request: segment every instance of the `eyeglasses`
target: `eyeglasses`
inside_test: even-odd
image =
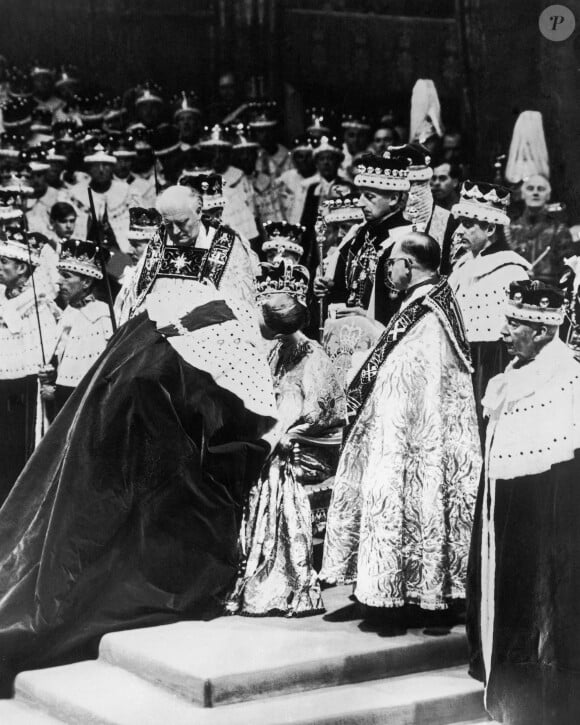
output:
[[[412,267],[414,266],[412,260],[409,259],[404,257],[390,257],[385,260],[385,264],[388,268],[389,267],[393,266],[397,261],[403,261],[408,267]]]

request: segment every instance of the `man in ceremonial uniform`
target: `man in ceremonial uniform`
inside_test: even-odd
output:
[[[51,236],[50,214],[54,204],[60,201],[68,201],[66,191],[56,189],[48,184],[47,175],[50,166],[44,153],[39,150],[34,149],[23,152],[22,158],[30,172],[30,181],[33,191],[32,195],[27,199],[26,208],[26,217],[29,230],[33,232],[38,232],[46,236]]]
[[[63,100],[54,94],[54,74],[53,70],[37,64],[31,69],[30,76],[32,87],[33,99],[38,108],[48,110],[54,118],[57,113],[65,104]]]
[[[199,145],[200,148],[208,154],[208,163],[216,174],[220,175],[224,183],[223,194],[225,200],[224,221],[248,240],[258,238],[258,230],[256,225],[252,185],[242,170],[231,164],[233,141],[227,134],[225,128],[217,124],[207,131]]]
[[[195,94],[182,91],[180,95],[174,102],[174,122],[178,129],[181,150],[185,152],[193,147],[199,142],[202,129],[202,114]]]
[[[341,166],[341,171],[348,179],[353,179],[355,172],[353,168],[353,163],[357,156],[366,151],[369,145],[371,127],[366,117],[355,114],[344,114],[341,126],[343,130],[343,138],[342,151],[344,156]]]
[[[313,157],[317,173],[306,187],[306,191],[300,224],[306,228],[306,243],[307,255],[305,261],[310,270],[316,257],[315,246],[315,230],[322,204],[328,199],[349,194],[354,190],[351,182],[345,177],[340,174],[340,166],[343,156],[337,137],[322,136],[318,139],[313,139]]]
[[[314,164],[312,140],[307,137],[295,140],[292,150],[292,158],[294,167],[282,173],[278,179],[277,186],[284,217],[289,223],[298,224],[301,219],[308,187],[321,180]]]
[[[82,239],[94,236],[93,227],[94,221],[92,217],[88,189],[92,190],[97,221],[103,225],[104,232],[109,243],[120,248],[122,252],[128,253],[130,249],[127,237],[129,226],[129,207],[140,205],[140,198],[125,181],[114,179],[113,174],[116,161],[115,156],[98,143],[91,152],[85,155],[84,159],[90,178],[89,182],[81,181],[70,189],[70,198],[77,211],[78,216],[74,237]]]
[[[551,186],[547,178],[539,174],[534,174],[523,180],[521,192],[525,207],[521,216],[511,222],[509,233],[511,247],[531,264],[531,276],[552,285],[557,285],[566,270],[564,260],[574,255],[572,239],[569,229],[556,211],[550,210],[549,205]]]
[[[347,426],[328,516],[321,580],[329,582],[356,582],[354,594],[370,627],[377,627],[386,635],[402,634],[406,628],[404,605],[415,604],[428,613],[446,612],[453,600],[464,598],[472,519],[481,468],[481,457],[471,377],[469,348],[454,295],[445,279],[439,278],[440,251],[436,240],[423,233],[413,232],[396,242],[386,268],[390,285],[405,293],[404,301],[349,386],[347,398]]]
[[[51,353],[50,364],[43,368],[39,376],[41,383],[41,395],[45,401],[54,400],[54,415],[58,414],[78,384],[104,350],[113,331],[108,304],[95,298],[94,291],[96,282],[103,279],[102,266],[109,254],[93,242],[68,238],[62,245],[58,269],[60,274],[59,285],[59,298],[66,306],[59,322],[56,334],[56,344]]]
[[[275,102],[251,103],[249,126],[253,137],[258,143],[260,147],[256,170],[260,173],[268,177],[273,181],[292,166],[292,161],[288,149],[277,141],[275,130],[278,122],[276,118],[277,106]]]
[[[456,222],[448,209],[435,202],[430,183],[433,176],[433,169],[429,166],[431,159],[428,149],[420,143],[417,142],[389,148],[389,154],[395,158],[409,158],[408,176],[410,184],[410,188],[403,216],[418,231],[423,231],[436,239],[441,249],[441,274],[449,275],[451,268],[450,257],[453,234],[456,227]]]
[[[0,504],[4,502],[20,472],[34,448],[37,404],[37,373],[46,360],[45,356],[54,346],[58,309],[33,286],[32,276],[39,263],[39,249],[32,246],[25,232],[21,212],[7,207],[0,207],[0,285],[4,286],[0,306],[0,461]]]
[[[456,296],[463,315],[467,336],[470,343],[475,372],[474,385],[481,425],[481,412],[480,403],[489,379],[503,370],[506,364],[505,350],[501,341],[501,330],[504,323],[503,306],[510,282],[528,279],[529,262],[509,248],[503,235],[503,229],[510,223],[507,213],[510,197],[509,189],[481,182],[466,181],[462,187],[460,202],[451,209],[458,222],[456,233],[460,244],[466,247],[467,251],[459,260],[448,280]]]
[[[379,257],[385,245],[392,246],[391,233],[395,228],[408,226],[402,214],[404,203],[404,192],[408,191],[409,185],[406,159],[391,159],[370,155],[362,160],[355,177],[355,184],[361,193],[360,201],[366,222],[353,228],[339,247],[332,278],[319,276],[315,281],[314,290],[317,297],[324,296],[328,302],[340,305],[336,310],[337,317],[349,315],[366,315],[369,307]],[[377,280],[376,297],[388,297],[383,278]],[[395,292],[395,297],[391,307],[401,295]]]
[[[563,293],[536,280],[511,283],[507,301],[502,336],[512,360],[504,372],[491,379],[483,401],[487,424],[483,502],[475,523],[469,572],[470,600],[467,623],[470,646],[470,674],[486,683],[485,706],[493,719],[511,725],[573,725],[580,722],[580,611],[577,605],[580,597],[580,498],[577,491],[580,478],[580,364],[558,336],[558,329],[564,318]]]
[[[133,280],[138,268],[139,262],[143,256],[151,239],[161,223],[161,216],[154,207],[147,209],[133,206],[130,210],[130,223],[128,238],[132,250],[128,253],[133,265],[125,267],[121,281],[122,285],[115,299],[114,312],[117,325],[120,326],[129,319]]]

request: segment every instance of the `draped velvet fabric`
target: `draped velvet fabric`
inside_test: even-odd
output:
[[[238,560],[237,539],[244,495],[261,468],[266,451],[259,439],[274,421],[248,411],[235,395],[217,386],[209,375],[185,363],[143,313],[118,330],[105,352],[73,393],[25,468],[0,513],[0,664],[5,688],[15,672],[95,655],[100,636],[109,631],[166,623],[185,617],[209,617],[220,611],[222,598],[235,581]]]
[[[577,485],[580,480],[580,454],[576,459],[558,464],[543,473],[496,482],[493,524],[496,538],[494,623],[491,671],[487,676],[487,709],[496,721],[531,725],[574,725],[580,721],[580,540],[578,525],[580,518],[580,498]],[[469,563],[467,628],[470,647],[470,675],[484,682],[486,676],[482,654],[482,625],[480,617],[481,587],[481,522],[486,506],[480,489]]]

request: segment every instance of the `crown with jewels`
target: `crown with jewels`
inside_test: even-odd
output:
[[[334,136],[323,135],[319,139],[313,138],[313,154],[315,157],[319,154],[326,152],[330,152],[344,158],[344,155],[338,138]]]
[[[30,83],[30,78],[29,73],[18,67],[13,67],[8,71],[8,76],[10,85],[9,94],[10,98],[31,98],[32,94],[32,91]]]
[[[312,136],[306,134],[295,138],[292,143],[292,152],[307,152],[312,153],[314,146],[314,141]]]
[[[135,142],[131,134],[125,133],[121,133],[115,138],[113,151],[113,155],[116,158],[132,158],[136,157]]]
[[[33,172],[41,172],[46,171],[50,168],[50,164],[48,163],[45,149],[38,147],[22,150],[20,157],[21,163],[25,165]]]
[[[36,61],[30,69],[30,77],[41,75],[47,75],[54,76],[54,70],[47,65],[42,64]]]
[[[183,186],[187,186],[202,195],[203,209],[205,211],[221,208],[225,207],[225,201],[222,188],[223,184],[221,175],[217,174],[207,173],[193,171],[183,172],[177,183]]]
[[[49,109],[37,108],[32,111],[31,120],[31,125],[30,130],[35,133],[40,133],[49,135],[51,134],[52,118],[52,113]]]
[[[173,100],[173,104],[175,108],[174,115],[174,119],[175,119],[184,114],[192,114],[201,115],[201,111],[199,107],[199,102],[196,94],[192,91],[188,92],[182,91],[178,97]]]
[[[128,238],[135,240],[149,240],[161,223],[162,219],[160,214],[156,209],[152,208],[133,207],[129,209],[130,223]]]
[[[149,81],[136,88],[135,102],[135,106],[148,102],[162,104],[163,100],[161,90],[157,85]]]
[[[25,136],[12,132],[5,132],[0,135],[0,157],[18,158],[26,142]]]
[[[363,115],[357,114],[349,113],[342,116],[341,128],[346,129],[370,130],[371,126],[369,121],[367,117]]]
[[[4,219],[0,220],[0,256],[28,264],[34,268],[38,266],[40,262],[40,248],[37,239],[26,233],[24,226],[24,219],[22,214],[20,218],[12,219]]]
[[[98,141],[92,148],[90,152],[84,156],[84,162],[88,164],[95,163],[105,163],[116,164],[116,157],[105,147],[101,141]]]
[[[229,128],[220,124],[215,124],[211,127],[205,127],[204,132],[204,136],[198,145],[201,147],[213,147],[220,146],[218,147],[230,148],[232,147],[232,143],[229,137]]]
[[[0,223],[9,221],[22,220],[23,216],[23,212],[20,207],[22,202],[22,196],[17,190],[8,188],[0,188]]]
[[[32,113],[34,109],[34,104],[30,97],[9,97],[3,105],[3,124],[6,131],[12,130],[16,131],[30,125],[32,121]]]
[[[326,109],[314,107],[306,110],[307,120],[306,130],[309,135],[318,137],[322,135],[329,135],[331,132],[331,126]]]
[[[67,159],[66,155],[62,152],[61,154],[62,148],[58,148],[55,142],[51,142],[45,147],[46,155],[46,160],[49,164],[54,163],[66,163]]]
[[[80,118],[85,126],[93,124],[100,124],[103,119],[105,111],[105,99],[103,93],[97,92],[93,93],[75,94],[75,100]]]
[[[234,150],[237,150],[245,148],[259,148],[259,144],[249,137],[249,128],[241,122],[234,125],[232,130],[234,135],[233,138],[233,146]]]
[[[257,280],[257,299],[260,303],[273,294],[285,293],[293,297],[301,304],[305,306],[309,284],[310,276],[307,268],[301,265],[289,264],[283,259],[278,264],[261,263],[260,270]]]
[[[67,145],[71,145],[75,143],[75,136],[79,129],[79,128],[74,122],[68,121],[56,122],[52,124],[52,133],[57,143],[62,146]]]
[[[103,120],[105,124],[109,123],[124,116],[127,112],[127,108],[123,104],[123,98],[116,96],[107,100],[103,116]]]
[[[55,82],[55,88],[60,88],[64,86],[71,85],[75,85],[79,82],[77,70],[72,66],[62,66],[58,76]]]
[[[408,176],[409,159],[405,158],[393,158],[371,154],[362,158],[356,169],[356,175],[354,181],[356,187],[372,189],[378,191],[408,191],[410,187]]]
[[[482,182],[474,182],[467,180],[462,185],[459,202],[452,207],[451,212],[454,217],[464,217],[469,219],[501,225],[509,225],[510,221],[507,211],[510,202],[511,192],[503,186]]]
[[[250,116],[249,126],[254,129],[261,128],[269,128],[274,127],[277,123],[278,104],[274,101],[257,101],[249,104],[248,108]]]
[[[25,170],[21,170],[20,172],[12,171],[8,177],[4,181],[2,185],[2,190],[15,193],[20,200],[19,204],[21,204],[22,198],[28,196],[32,195],[34,190],[30,184],[29,175]]]
[[[548,325],[561,325],[564,320],[565,312],[563,292],[538,280],[525,280],[517,282],[512,282],[509,289],[507,305],[505,311],[507,317],[519,320],[524,322],[541,323]]]
[[[64,271],[68,271],[88,277],[99,280],[103,279],[102,266],[108,259],[109,255],[108,251],[92,241],[74,239],[70,239],[63,242],[61,249],[61,253],[58,265],[58,269]]]
[[[391,158],[405,158],[409,160],[408,173],[409,182],[430,180],[433,174],[433,169],[428,165],[432,162],[429,150],[424,146],[418,142],[414,142],[397,146],[388,146],[388,153]]]
[[[353,223],[365,221],[359,194],[348,194],[341,197],[328,199],[323,202],[321,211],[322,217],[325,223],[342,223],[349,222]]]
[[[262,244],[262,251],[266,252],[274,250],[280,253],[286,251],[292,252],[301,257],[304,251],[302,244],[302,236],[306,228],[304,227],[286,222],[274,221],[269,221],[264,224],[264,229],[268,239]]]

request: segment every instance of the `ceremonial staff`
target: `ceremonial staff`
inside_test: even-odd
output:
[[[99,259],[107,294],[107,302],[109,309],[112,327],[114,333],[117,330],[112,293],[106,267],[104,256],[100,253]],[[89,185],[88,192],[91,213],[96,230],[98,243],[101,248],[104,248],[104,240],[103,231],[100,223],[97,218],[92,190]]]
[[[324,249],[326,238],[327,225],[319,212],[315,227],[316,243],[320,266],[321,275],[324,276]],[[319,339],[322,344],[325,319],[325,301],[324,297],[320,297],[319,302]]]
[[[155,190],[156,196],[158,196],[160,192],[160,186],[158,178],[157,167],[157,158],[154,154],[154,159],[153,170],[154,174]]]
[[[46,361],[41,322],[40,318],[37,292],[36,288],[34,270],[30,245],[30,238],[28,228],[28,221],[25,213],[23,213],[22,217],[24,233],[25,235],[31,274],[30,275],[32,286],[35,308],[39,337],[40,347],[43,366],[46,366]]]

